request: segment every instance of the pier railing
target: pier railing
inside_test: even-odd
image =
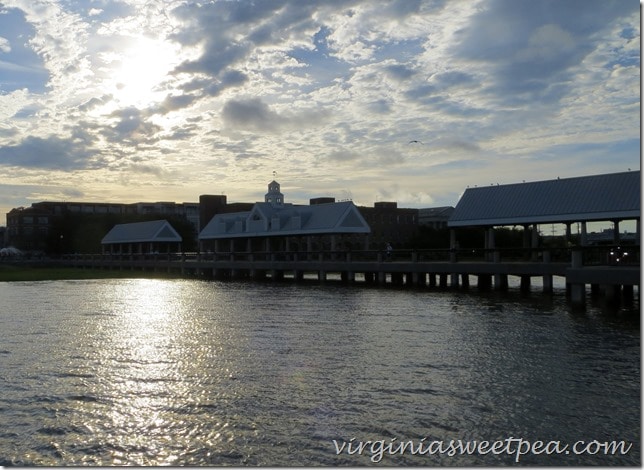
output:
[[[303,280],[305,275],[314,276],[324,283],[328,275],[337,276],[344,282],[355,282],[357,276],[366,284],[453,287],[468,287],[473,275],[480,289],[508,289],[508,276],[520,277],[521,291],[529,292],[532,277],[541,278],[543,292],[553,292],[553,276],[563,277],[572,303],[581,306],[585,304],[586,286],[591,285],[591,292],[604,291],[607,298],[624,293],[624,298],[633,299],[634,286],[640,285],[640,246],[614,246],[577,247],[554,249],[472,249],[396,250],[390,253],[379,250],[303,252],[299,251],[207,252],[160,253],[79,254],[63,255],[61,265],[95,269],[137,270],[172,273],[215,279],[286,279]]]
[[[390,253],[382,250],[346,250],[307,252],[299,251],[208,252],[134,253],[72,254],[62,255],[62,259],[68,261],[98,261],[115,263],[130,262],[146,262],[151,264],[169,262],[216,262],[220,261],[271,262],[303,262],[307,261],[330,262],[449,262],[453,263],[464,262],[500,262],[571,263],[573,251],[582,251],[582,266],[640,265],[640,247],[636,245],[608,245],[606,246],[576,247],[555,249],[507,248],[483,249],[474,248],[448,249],[397,250]]]

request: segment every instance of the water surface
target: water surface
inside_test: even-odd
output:
[[[0,283],[0,465],[372,465],[373,446],[360,453],[337,452],[342,442],[429,442],[433,440],[501,440],[512,438],[561,442],[622,440],[634,444],[626,455],[524,455],[518,463],[530,465],[640,465],[640,342],[639,315],[622,311],[606,312],[590,304],[586,313],[570,311],[561,292],[551,296],[446,291],[439,292],[351,287],[330,284],[249,283],[137,279]],[[515,455],[414,455],[407,453],[381,456],[380,465],[514,465]]]

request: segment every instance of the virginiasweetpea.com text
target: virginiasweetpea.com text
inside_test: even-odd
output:
[[[509,437],[501,440],[431,440],[424,438],[416,441],[412,440],[398,440],[397,438],[373,440],[359,440],[353,437],[347,441],[333,439],[336,455],[340,454],[368,456],[372,462],[379,463],[385,456],[404,455],[432,456],[441,455],[452,457],[462,455],[511,455],[518,464],[522,457],[528,455],[559,455],[563,454],[586,455],[626,455],[631,449],[633,444],[622,440],[606,441],[592,440],[588,441],[580,440],[573,443],[565,443],[558,440],[547,441],[537,440],[532,441],[517,437]]]

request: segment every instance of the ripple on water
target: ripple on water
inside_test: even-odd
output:
[[[184,281],[116,280],[73,283],[21,284],[6,296],[0,287],[0,321],[4,348],[0,350],[0,465],[87,465],[356,466],[372,464],[368,456],[335,453],[333,439],[356,440],[486,439],[515,435],[568,440],[613,436],[638,443],[630,455],[609,459],[590,456],[529,459],[532,465],[637,465],[640,459],[638,415],[631,411],[640,398],[639,329],[592,312],[574,316],[558,301],[536,302],[472,295],[283,284],[230,284]],[[502,459],[425,458],[400,454],[382,461],[387,465],[423,465],[512,464]],[[49,297],[47,315],[42,315],[41,296]],[[9,300],[15,314],[7,316]]]

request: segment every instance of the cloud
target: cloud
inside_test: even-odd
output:
[[[70,139],[64,139],[54,136],[44,138],[29,136],[19,144],[0,147],[0,165],[7,166],[61,170],[66,171],[93,167],[92,158],[97,153]]]
[[[626,2],[605,0],[570,0],[562,4],[554,0],[542,0],[535,2],[524,0],[493,0],[485,3],[485,9],[472,17],[467,29],[458,33],[463,39],[453,46],[452,51],[457,57],[478,64],[489,72],[494,81],[488,86],[487,90],[509,104],[544,99],[557,102],[565,95],[571,86],[571,75],[565,75],[577,66],[593,51],[600,36],[593,37],[594,34],[605,28],[606,24],[633,9]]]
[[[271,110],[268,105],[258,98],[243,100],[231,100],[226,103],[222,112],[222,117],[225,124],[236,129],[253,130],[272,132],[277,130],[284,121],[277,113]]]
[[[113,95],[104,95],[100,97],[93,97],[78,106],[78,110],[84,113],[93,109],[100,106],[104,105],[113,99]]]
[[[11,52],[11,48],[9,40],[5,38],[0,36],[0,53],[7,53]]]
[[[328,117],[328,113],[323,109],[299,109],[292,111],[276,112],[259,98],[250,98],[246,99],[234,99],[227,101],[222,110],[222,119],[226,127],[235,130],[255,131],[273,133],[292,128],[304,129],[310,126],[318,125]]]
[[[5,0],[0,19],[0,163],[15,182],[31,182],[34,173],[59,168],[93,198],[144,193],[137,181],[173,181],[183,200],[194,200],[196,188],[208,189],[216,179],[218,190],[240,195],[264,194],[266,176],[278,167],[285,184],[331,194],[349,186],[356,200],[373,201],[374,185],[390,188],[394,180],[404,189],[388,193],[403,205],[421,200],[453,205],[463,186],[488,183],[513,172],[528,172],[544,179],[582,171],[596,172],[639,167],[639,153],[631,143],[640,138],[640,11],[637,4],[620,0],[475,0],[469,3],[440,0],[312,0],[237,1],[127,0],[103,2]],[[113,171],[119,174],[118,182],[105,182],[105,173]],[[149,185],[151,199],[165,197]],[[408,146],[410,140],[422,140],[423,146]],[[558,165],[538,165],[551,157]],[[600,161],[603,154],[620,156]]]
[[[149,111],[152,113],[166,114],[170,112],[180,110],[190,106],[199,98],[196,95],[184,94],[181,95],[168,95],[162,102],[157,105],[152,107]]]
[[[431,195],[424,191],[410,191],[401,187],[397,184],[393,184],[389,187],[385,188],[379,188],[376,193],[376,199],[382,201],[400,201],[402,200],[407,201],[407,207],[411,206],[416,207],[422,206],[426,207],[434,204],[435,200]]]
[[[404,81],[410,78],[415,75],[416,71],[403,64],[393,64],[385,67],[385,71],[387,75],[394,79],[398,81]]]
[[[134,107],[128,107],[128,108],[117,110],[111,113],[109,117],[115,119],[115,124],[103,128],[101,132],[104,137],[109,141],[115,143],[120,143],[127,142],[136,145],[153,143],[159,139],[157,134],[161,131],[161,127],[150,121],[145,113]]]
[[[32,104],[22,108],[15,113],[12,117],[15,119],[24,119],[32,117],[36,115],[43,107],[37,104]]]
[[[354,151],[343,149],[332,152],[328,154],[328,159],[333,161],[344,162],[354,161],[360,159],[360,154]]]

